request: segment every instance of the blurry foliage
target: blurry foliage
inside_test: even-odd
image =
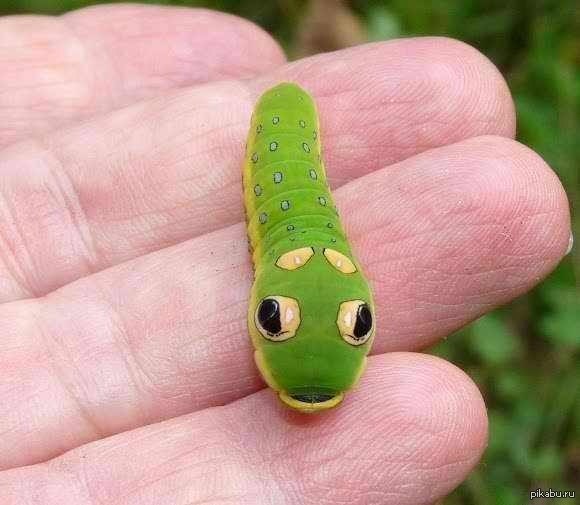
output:
[[[580,479],[580,265],[580,247],[576,247],[551,276],[531,293],[468,326],[435,348],[434,352],[456,363],[478,382],[489,408],[490,440],[484,460],[465,483],[446,500],[446,504],[517,505],[527,502],[528,491],[535,488],[574,489]],[[400,36],[423,35],[444,35],[458,38],[478,48],[498,66],[509,82],[518,109],[518,138],[542,155],[555,170],[565,185],[573,209],[580,209],[580,11],[576,0],[442,0],[436,2],[409,0],[340,2],[335,0],[336,7],[346,4],[346,22],[326,23],[321,30],[329,32],[318,50],[347,45],[363,35],[370,40],[383,40]],[[292,56],[316,50],[300,28],[313,22],[314,11],[321,8],[305,0],[203,0],[146,2],[208,7],[234,13],[254,21],[272,33]],[[0,0],[0,13],[56,13],[100,2],[85,0]],[[573,222],[574,235],[580,240],[580,219],[576,216]],[[569,504],[571,500],[550,500],[552,504]],[[332,2],[320,0],[316,4],[326,4],[325,8],[332,9]]]
[[[346,1],[340,0],[317,0],[310,3],[304,12],[296,31],[296,35],[293,46],[293,56],[305,56],[315,53],[336,50],[345,47],[361,44],[367,41],[366,29],[362,22],[350,9]]]

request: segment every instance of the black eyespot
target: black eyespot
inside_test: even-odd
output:
[[[353,332],[356,339],[361,339],[368,334],[372,327],[372,315],[370,309],[366,303],[359,306],[357,313],[356,321]]]
[[[336,396],[336,394],[328,394],[312,392],[313,393],[291,395],[291,398],[304,403],[308,403],[313,404],[325,402],[330,400]]]
[[[273,335],[280,333],[281,329],[280,310],[280,306],[277,300],[270,298],[266,298],[261,303],[258,310],[257,317],[259,323],[266,332]]]

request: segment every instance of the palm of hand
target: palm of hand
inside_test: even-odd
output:
[[[76,504],[303,503],[420,504],[434,502],[462,481],[479,458],[486,443],[486,411],[476,386],[458,369],[442,360],[408,351],[419,350],[481,314],[531,288],[557,264],[569,243],[568,201],[556,177],[537,155],[513,140],[515,119],[509,92],[494,67],[470,47],[448,39],[410,39],[363,46],[286,65],[275,43],[251,24],[213,12],[137,6],[109,6],[72,13],[62,19],[6,18],[1,21],[11,46],[0,46],[0,102],[3,118],[0,135],[0,304],[0,503]],[[347,231],[376,292],[379,328],[368,372],[341,409],[307,420],[282,408],[262,386],[253,363],[244,319],[251,273],[244,235],[240,182],[243,145],[253,102],[264,88],[282,80],[297,80],[314,94],[320,109],[327,168]]]

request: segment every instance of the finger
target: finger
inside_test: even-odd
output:
[[[0,468],[35,463],[93,439],[202,408],[225,404],[257,390],[261,385],[253,361],[246,320],[251,273],[243,226],[239,224],[114,267],[71,284],[42,299],[16,302],[0,306],[0,368],[5,382],[0,397],[4,409],[0,422]],[[352,182],[335,192],[351,241],[374,288],[378,317],[374,352],[418,349],[531,288],[555,266],[567,249],[570,225],[566,198],[559,181],[539,157],[519,143],[496,137],[482,137],[434,150]]]
[[[274,40],[252,23],[233,16],[201,9],[168,8],[139,5],[109,5],[79,10],[61,17],[33,16],[13,16],[0,19],[0,104],[0,146],[148,97],[155,96],[168,89],[225,78],[246,78],[283,63],[284,56]]]
[[[480,54],[463,44],[445,39],[413,39],[366,46],[293,63],[269,77],[269,82],[229,82],[209,85],[120,111],[108,117],[53,136],[39,144],[20,144],[0,155],[3,184],[0,190],[0,228],[4,242],[0,275],[5,280],[0,300],[41,295],[84,275],[243,219],[240,172],[251,106],[265,86],[284,79],[297,80],[314,93],[321,111],[328,173],[338,184],[430,147],[481,133],[492,132],[505,135],[513,133],[513,111],[509,94],[498,72]]]
[[[3,502],[38,502],[44,505],[62,504],[122,503],[126,505],[211,503],[329,503],[413,505],[432,502],[448,493],[464,479],[480,457],[486,443],[487,427],[485,408],[479,391],[465,374],[452,365],[437,358],[407,353],[372,358],[370,368],[360,387],[340,408],[328,413],[312,417],[290,413],[278,404],[270,392],[263,391],[217,410],[212,409],[143,428],[84,446],[48,463],[0,473],[0,496]]]

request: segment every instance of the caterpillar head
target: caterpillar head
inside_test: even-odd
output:
[[[342,401],[345,392],[355,384],[362,373],[375,330],[374,312],[370,289],[348,251],[315,246],[293,249],[279,256],[274,263],[265,265],[256,271],[256,280],[248,317],[250,332],[256,346],[256,362],[267,384],[277,391],[281,400],[287,405],[303,412],[316,412],[336,406]]]

